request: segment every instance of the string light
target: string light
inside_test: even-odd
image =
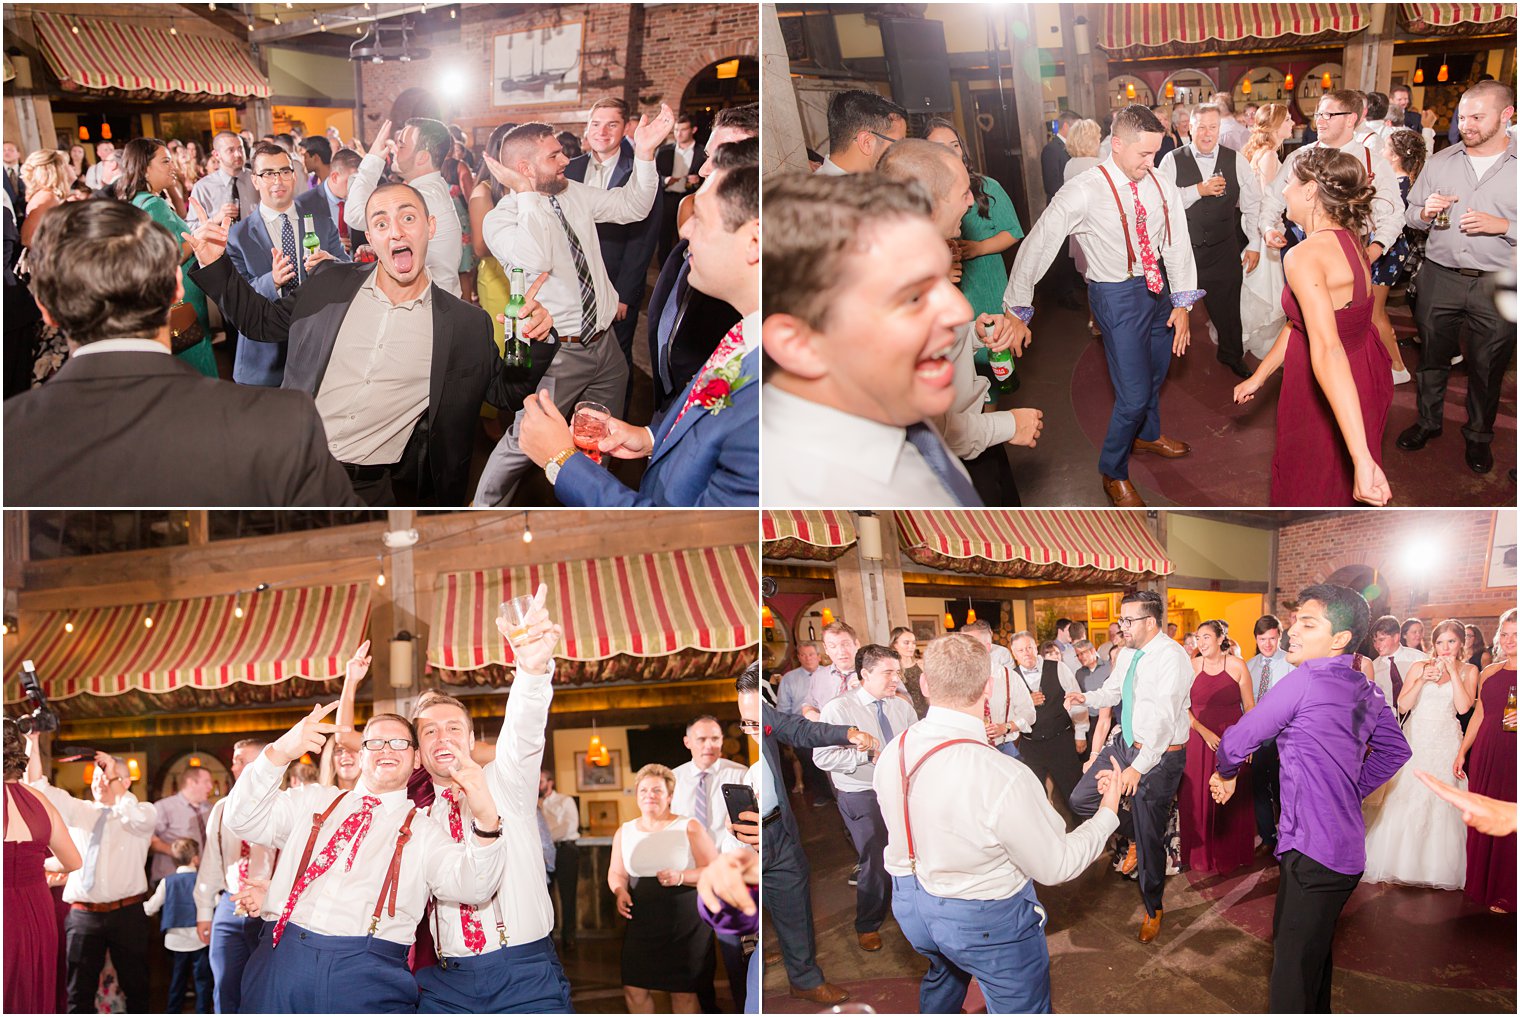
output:
[[[65,632],[71,634],[75,631],[75,627],[71,617],[65,621],[64,628]]]
[[[380,570],[376,578],[376,585],[383,588],[386,584],[386,578],[384,568],[384,560],[382,555],[376,555],[377,559],[380,563]]]
[[[144,627],[150,629],[152,628],[154,623],[153,619],[150,615],[144,617]]]
[[[71,25],[71,29],[72,33],[76,36],[80,34],[80,30],[77,23]]]
[[[274,13],[273,21],[274,25],[278,26],[281,25],[281,18],[278,12]]]
[[[453,20],[457,19],[457,10],[454,8],[450,8],[449,15],[450,13],[450,19]]]
[[[177,36],[178,34],[177,27],[174,21],[171,18],[171,23],[170,32],[171,36]]]
[[[235,596],[234,617],[240,619],[244,617],[244,610],[241,603],[241,593],[233,595]]]
[[[208,9],[213,12],[217,10],[217,6],[215,2],[209,2],[208,5]]]
[[[534,540],[530,525],[529,515],[525,510],[524,515],[524,528],[522,536],[523,543],[530,543]]]

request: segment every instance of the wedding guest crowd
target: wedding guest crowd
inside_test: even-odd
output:
[[[591,101],[584,156],[566,157],[557,130],[544,123],[504,124],[477,153],[461,128],[425,116],[381,125],[368,147],[332,136],[214,134],[207,159],[196,143],[145,138],[101,143],[79,192],[80,163],[64,151],[7,149],[6,494],[11,505],[499,505],[544,497],[517,493],[524,474],[540,467],[558,503],[570,505],[755,505],[758,497],[758,155],[758,106],[718,109],[702,151],[689,117],[678,127],[669,106],[639,116],[619,97]],[[655,401],[651,416],[626,421],[636,381],[632,345],[652,267],[659,278],[647,320]],[[115,202],[146,212],[151,232],[96,210]],[[147,279],[171,252],[159,252],[159,233],[173,244],[174,279]],[[150,451],[147,467],[109,450],[114,441]],[[121,465],[79,470],[79,453]],[[192,387],[190,372],[238,384]],[[268,422],[271,388],[281,391],[279,422]],[[663,230],[669,243],[659,265],[652,264]],[[212,347],[224,328],[230,357]]]
[[[1219,414],[1255,398],[1280,368],[1269,503],[1282,506],[1387,505],[1398,498],[1383,469],[1393,386],[1417,380],[1418,421],[1397,434],[1397,454],[1416,453],[1441,433],[1447,378],[1459,362],[1468,375],[1464,462],[1477,475],[1493,471],[1492,442],[1514,344],[1494,296],[1502,274],[1515,271],[1514,95],[1507,85],[1488,78],[1465,89],[1453,115],[1454,143],[1434,153],[1433,113],[1408,111],[1409,94],[1326,90],[1302,136],[1286,103],[1251,104],[1240,118],[1228,93],[1203,103],[1118,109],[1104,126],[1062,109],[1039,156],[1046,206],[1032,224],[1021,224],[998,181],[977,171],[953,121],[920,117],[872,91],[836,91],[827,105],[829,155],[811,177],[780,170],[766,180],[766,218],[775,225],[764,251],[766,503],[779,505],[1016,506],[1021,502],[1006,445],[1034,446],[1044,423],[1038,407],[1008,408],[1030,343],[1064,341],[1036,323],[1037,305],[1088,309],[1090,330],[1099,338],[1115,398],[1097,460],[1097,485],[1115,507],[1145,504],[1128,471],[1134,454],[1177,460],[1196,455],[1195,440],[1161,417],[1173,362],[1191,353],[1194,305],[1203,304],[1215,358],[1241,382],[1215,396]],[[1397,293],[1414,308],[1419,367],[1409,370],[1388,308]]]

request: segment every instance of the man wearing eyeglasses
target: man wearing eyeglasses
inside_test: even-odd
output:
[[[507,871],[501,820],[481,767],[463,753],[451,763],[449,774],[464,790],[472,819],[462,843],[455,841],[446,825],[413,807],[407,793],[407,781],[418,761],[412,724],[398,714],[378,713],[362,729],[361,779],[351,792],[321,785],[279,790],[286,769],[304,753],[317,753],[336,725],[323,721],[339,704],[318,705],[247,765],[227,801],[223,820],[234,836],[282,849],[263,906],[264,927],[243,975],[242,1008],[249,1013],[415,1012],[419,988],[407,966],[407,955],[430,900],[477,905],[492,899]]]
[[[1404,202],[1392,167],[1383,156],[1354,138],[1355,130],[1362,118],[1365,107],[1360,93],[1345,88],[1325,93],[1320,99],[1313,123],[1319,139],[1292,152],[1284,162],[1278,175],[1261,198],[1259,229],[1266,246],[1280,249],[1288,246],[1289,240],[1284,228],[1285,188],[1292,178],[1294,162],[1300,153],[1316,146],[1334,148],[1353,156],[1370,174],[1376,194],[1372,207],[1373,233],[1365,254],[1371,263],[1381,257],[1402,233]],[[1294,225],[1294,243],[1304,236]]]
[[[1159,935],[1162,920],[1166,857],[1164,841],[1167,822],[1183,771],[1189,730],[1190,691],[1194,674],[1186,651],[1162,631],[1165,604],[1157,592],[1139,591],[1124,596],[1117,621],[1127,636],[1127,644],[1119,653],[1109,678],[1098,691],[1067,693],[1064,702],[1067,709],[1079,705],[1102,707],[1122,704],[1121,739],[1102,748],[1068,800],[1074,814],[1082,819],[1093,816],[1103,801],[1097,778],[1115,762],[1122,766],[1122,795],[1131,799],[1131,808],[1120,816],[1120,832],[1134,842],[1140,893],[1146,912],[1137,938],[1147,944]]]
[[[851,90],[835,94],[830,101],[827,113],[830,149],[828,157],[817,171],[820,176],[838,176],[871,172],[890,145],[907,136],[906,109],[874,92],[862,90]]]
[[[277,301],[295,290],[321,260],[348,261],[334,226],[328,219],[315,220],[318,249],[308,258],[304,249],[303,216],[296,200],[295,175],[288,154],[275,144],[264,142],[254,148],[251,177],[260,200],[254,214],[244,217],[229,231],[227,254],[239,275],[267,300]],[[279,388],[283,380],[288,344],[260,342],[239,333],[233,375],[235,382]]]

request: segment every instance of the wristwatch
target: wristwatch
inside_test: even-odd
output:
[[[487,839],[496,839],[502,837],[503,829],[501,824],[498,820],[498,827],[494,830],[488,831],[480,829],[473,819],[471,821],[471,828],[473,833],[478,836]]]
[[[562,467],[577,451],[573,446],[559,452],[546,463],[544,470],[546,477],[550,483],[554,484]]]

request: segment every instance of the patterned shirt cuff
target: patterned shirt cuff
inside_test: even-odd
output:
[[[1201,289],[1173,292],[1171,296],[1171,302],[1174,308],[1189,307],[1194,304],[1205,295],[1206,291]]]
[[[1034,311],[1033,307],[1028,306],[1008,307],[1007,312],[1018,318],[1027,325],[1033,317]]]

